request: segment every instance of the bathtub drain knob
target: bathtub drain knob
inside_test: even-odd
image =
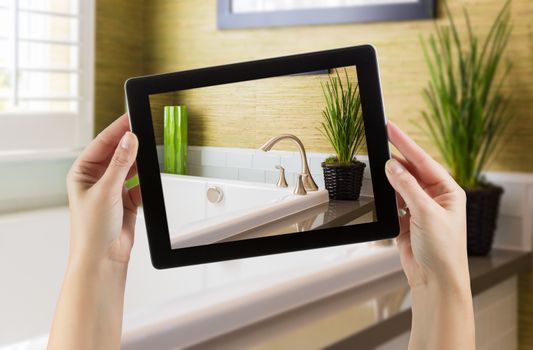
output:
[[[215,186],[210,186],[207,191],[207,198],[210,203],[219,203],[223,198],[223,193],[221,189],[219,187]]]

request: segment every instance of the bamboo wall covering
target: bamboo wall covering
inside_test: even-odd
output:
[[[162,107],[166,104],[188,106],[190,119],[189,132],[190,145],[232,147],[257,148],[271,137],[283,133],[291,133],[300,136],[307,149],[316,152],[333,152],[333,150],[319,129],[323,119],[322,114],[325,104],[321,84],[325,84],[331,75],[336,76],[335,70],[331,70],[330,74],[287,76],[187,90],[174,94],[162,94],[151,97],[152,114],[157,143],[162,144]],[[294,143],[284,142],[275,149],[295,149]],[[354,68],[348,66],[347,71],[352,82],[356,83]],[[345,82],[344,69],[339,69],[340,80]]]
[[[370,43],[374,44],[378,50],[386,111],[390,119],[396,122],[425,147],[435,155],[434,149],[417,127],[421,120],[419,111],[425,107],[420,93],[428,81],[428,75],[419,41],[420,35],[428,35],[433,29],[434,21],[415,21],[277,28],[273,29],[218,30],[216,26],[216,0],[188,1],[159,0],[146,2],[145,15],[145,42],[144,61],[146,73],[152,73],[187,69],[347,46]],[[513,69],[506,89],[513,92],[512,108],[516,116],[511,138],[499,157],[491,164],[492,170],[533,171],[533,153],[524,151],[533,147],[533,34],[530,22],[533,15],[533,3],[529,0],[515,0],[512,6],[513,32],[507,55],[513,59]],[[474,28],[480,33],[487,33],[490,25],[503,3],[499,0],[467,1],[449,0],[452,11],[463,27],[461,4],[466,3],[470,11]],[[220,95],[218,101],[214,95],[209,103],[224,104],[224,96]],[[286,101],[283,96],[273,97],[273,103],[280,105]],[[205,139],[214,146],[215,136],[205,134]],[[437,22],[444,23],[444,19],[440,18]],[[301,135],[304,139],[311,135]],[[243,140],[243,148],[248,142]]]
[[[124,83],[127,78],[143,74],[143,42],[144,4],[143,0],[96,0],[96,31],[95,54],[95,133],[99,132],[125,111]]]

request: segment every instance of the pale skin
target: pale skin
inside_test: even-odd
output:
[[[140,199],[139,188],[125,190],[124,181],[136,174],[135,161],[138,145],[137,137],[130,132],[127,116],[123,115],[96,137],[75,162],[67,178],[71,224],[71,233],[68,264],[49,339],[48,349],[120,349],[125,284],[129,259],[133,244],[136,214]],[[393,124],[388,123],[389,138],[403,156],[387,162],[386,175],[397,192],[399,205],[408,204],[409,214],[401,218],[401,232],[398,238],[398,243],[402,264],[412,292],[413,322],[409,349],[475,349],[473,308],[469,285],[468,264],[466,250],[465,194],[444,169]]]
[[[412,295],[412,328],[409,346],[409,350],[428,349],[475,349],[475,335],[474,318],[466,246],[466,194],[444,169],[394,124],[389,122],[388,127],[389,140],[403,156],[388,161],[386,165],[386,174],[391,184],[397,192],[400,206],[406,204],[409,209],[408,214],[400,219],[400,234],[397,239],[402,265],[410,286]]]
[[[134,163],[138,145],[136,136],[129,132],[129,122],[125,114],[99,134],[96,138],[83,152],[71,168],[67,178],[71,224],[69,255],[68,265],[57,306],[48,344],[48,349],[120,349],[120,344],[125,284],[129,259],[134,239],[134,232],[137,208],[140,203],[140,193],[138,188],[128,191],[124,187],[125,180],[136,173]]]

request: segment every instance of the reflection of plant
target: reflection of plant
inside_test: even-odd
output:
[[[358,85],[350,82],[346,69],[344,70],[347,82],[344,86],[337,70],[336,77],[330,77],[328,82],[322,85],[322,89],[326,100],[326,106],[322,113],[325,120],[321,124],[322,128],[320,131],[326,136],[336,152],[336,157],[326,159],[326,163],[342,163],[346,164],[354,162],[357,153],[363,144],[364,140],[364,126]]]
[[[468,41],[462,43],[455,23],[446,3],[445,7],[449,20],[449,26],[437,27],[436,35],[431,35],[427,41],[422,40],[426,61],[430,71],[431,77],[428,87],[424,91],[424,97],[429,108],[429,112],[423,112],[423,116],[431,136],[455,179],[465,188],[473,187],[482,183],[480,174],[495,151],[496,147],[501,144],[501,137],[511,118],[506,109],[508,102],[501,90],[502,84],[508,76],[509,65],[498,80],[495,77],[511,31],[509,23],[510,13],[510,1],[507,1],[496,18],[487,37],[480,47],[478,37],[473,33],[468,13],[464,10],[467,27]]]

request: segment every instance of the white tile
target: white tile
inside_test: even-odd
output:
[[[259,151],[254,153],[253,157],[252,166],[255,169],[274,170],[276,165],[280,165],[281,161],[281,156],[274,154],[270,154],[266,152]]]
[[[253,154],[252,152],[242,152],[228,151],[226,154],[226,164],[228,167],[243,168],[251,168],[252,166]]]
[[[188,166],[188,175],[195,176],[202,176],[202,168],[201,166],[192,164]]]
[[[301,172],[286,172],[286,179],[289,187],[294,188],[296,183],[297,177],[300,173]]]
[[[201,164],[205,166],[217,166],[221,167],[226,165],[226,152],[217,150],[209,149],[203,149],[201,152]]]
[[[275,171],[264,170],[265,176],[265,182],[271,184],[277,184],[279,177],[279,171],[275,170]]]
[[[156,146],[157,155],[158,159],[158,163],[159,163],[161,169],[163,169],[164,161],[164,149],[162,145],[157,145],[159,146]]]
[[[203,166],[201,169],[201,175],[199,176],[207,177],[223,179],[232,179],[234,180],[238,178],[238,169],[234,168],[220,167],[207,166]]]
[[[197,149],[193,149],[189,148],[188,151],[188,163],[194,165],[200,165],[202,164],[201,159],[201,151]]]
[[[522,232],[523,218],[520,218],[501,214],[498,216],[497,223],[494,240],[494,246],[498,246],[504,248],[508,248],[521,249],[524,245],[524,237]]]
[[[264,183],[265,181],[265,171],[263,170],[255,169],[251,169],[241,168],[243,169],[238,169],[238,179],[242,181],[259,182]]]
[[[320,189],[325,189],[324,178],[322,171],[321,173],[313,173],[311,174],[315,182]]]
[[[369,179],[371,179],[371,171],[368,160],[361,160],[362,162],[366,164],[364,171],[364,178]]]
[[[301,158],[299,154],[300,153],[294,153],[287,155],[281,156],[281,164],[285,169],[287,171],[294,171],[292,172],[301,171],[302,164],[301,163]]]
[[[523,213],[523,205],[525,201],[525,197],[527,193],[527,184],[513,183],[514,184],[506,183],[501,184],[504,188],[504,192],[501,199],[500,208],[500,212],[505,215],[521,217]]]
[[[373,196],[373,190],[372,183],[370,179],[363,178],[363,181],[361,190],[361,194],[365,196]]]
[[[311,173],[315,173],[322,172],[322,167],[321,165],[329,155],[325,156],[314,156],[309,159],[309,165]]]

